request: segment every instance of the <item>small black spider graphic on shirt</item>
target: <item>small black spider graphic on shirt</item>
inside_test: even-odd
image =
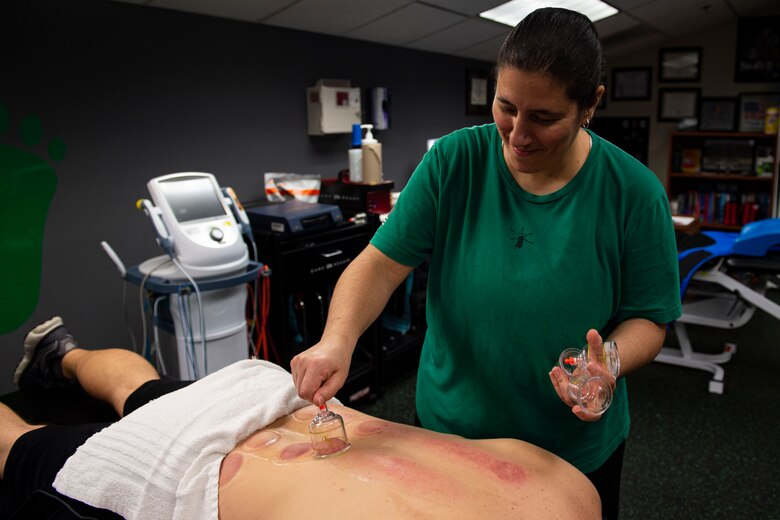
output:
[[[512,240],[515,240],[515,248],[521,249],[526,242],[531,245],[535,244],[528,238],[534,233],[524,233],[524,226],[519,233],[515,232],[514,230],[510,228],[515,237],[512,238]]]

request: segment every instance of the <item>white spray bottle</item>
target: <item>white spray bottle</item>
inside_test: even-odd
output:
[[[364,183],[373,184],[377,184],[383,181],[382,160],[382,149],[381,144],[373,137],[372,132],[373,124],[365,124],[360,127],[367,129],[366,135],[362,140],[361,146],[362,152],[362,174]]]

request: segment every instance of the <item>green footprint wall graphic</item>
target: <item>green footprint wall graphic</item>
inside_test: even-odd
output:
[[[20,139],[27,150],[0,142],[0,206],[1,210],[0,227],[0,308],[0,334],[11,332],[24,323],[31,315],[38,304],[40,288],[43,232],[50,204],[57,185],[57,175],[46,159],[36,155],[35,151],[42,142],[43,133],[40,121],[36,116],[26,116],[19,124]],[[48,144],[46,152],[49,160],[57,162],[64,159],[66,148],[62,139],[52,139]],[[11,124],[8,110],[0,100],[0,140],[9,132]]]

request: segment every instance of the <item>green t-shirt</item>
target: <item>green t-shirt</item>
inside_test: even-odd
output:
[[[370,243],[399,263],[413,267],[430,257],[427,293],[427,326],[418,375],[416,405],[424,427],[471,438],[518,438],[558,454],[586,473],[597,469],[628,435],[629,419],[625,382],[619,379],[611,407],[598,422],[581,422],[557,396],[548,375],[564,348],[583,346],[587,329],[595,328],[606,337],[620,321],[636,317],[667,324],[680,316],[679,277],[674,231],[665,190],[652,172],[629,155],[592,133],[592,149],[580,172],[562,189],[541,197],[522,190],[508,171],[495,124],[462,129],[437,140],[415,171],[391,212]]]

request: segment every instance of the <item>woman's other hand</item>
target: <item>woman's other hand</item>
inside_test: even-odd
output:
[[[572,411],[578,418],[584,421],[596,421],[600,419],[601,414],[594,414],[581,406],[569,396],[568,388],[569,384],[569,378],[565,371],[556,365],[550,372],[550,379],[559,397]],[[590,329],[586,335],[590,359],[603,359],[603,341],[598,331],[594,329]],[[593,361],[589,361],[587,365],[588,372],[593,376],[597,376],[607,381],[613,391],[614,391],[616,383],[616,378],[604,364]]]

